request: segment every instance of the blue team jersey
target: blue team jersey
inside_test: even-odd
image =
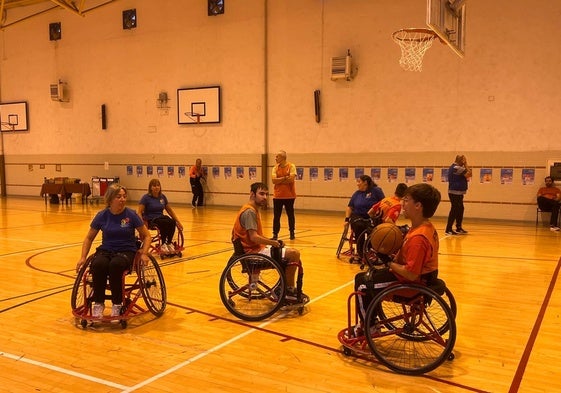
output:
[[[367,218],[369,217],[367,213],[373,205],[380,201],[385,197],[383,191],[380,187],[376,186],[366,191],[361,191],[357,190],[352,196],[349,202],[348,206],[352,208],[352,214]]]
[[[127,208],[121,213],[117,215],[112,214],[108,207],[96,214],[90,225],[92,229],[98,230],[102,230],[102,242],[99,248],[101,250],[113,252],[132,251],[138,251],[135,234],[135,229],[139,227],[143,226],[143,222],[133,209]]]
[[[149,194],[145,194],[140,200],[139,204],[146,206],[143,213],[143,218],[148,221],[162,216],[164,210],[168,203],[166,196],[162,194],[158,197],[154,197]]]

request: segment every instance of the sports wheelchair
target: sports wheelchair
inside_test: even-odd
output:
[[[345,225],[336,253],[336,258],[340,259],[341,254],[349,257],[349,263],[353,263],[356,260],[360,260],[356,251],[356,242],[354,233],[350,227],[350,225]],[[348,243],[349,247],[346,251],[342,252],[343,247],[346,241]]]
[[[160,259],[162,260],[167,257],[171,258],[175,256],[182,257],[182,252],[184,249],[184,240],[183,231],[176,227],[176,231],[175,236],[172,242],[175,251],[172,253],[163,252],[162,247],[162,242],[159,228],[155,225],[149,224],[146,220],[145,222],[146,226],[150,232],[151,236],[151,243],[149,251],[150,253],[155,255],[159,255]]]
[[[304,305],[309,302],[309,298],[302,293],[303,277],[303,268],[300,262],[288,263],[282,259],[282,248],[284,244],[280,241],[281,247],[271,249],[272,257],[256,253],[245,253],[241,244],[235,241],[233,254],[230,258],[220,278],[219,289],[221,300],[230,313],[243,320],[250,321],[259,321],[270,317],[280,309],[291,311],[295,310],[301,315],[304,310]],[[297,265],[296,301],[286,299],[287,291],[285,271],[286,264]]]
[[[338,333],[338,338],[343,347],[343,353],[348,356],[354,354],[369,357],[373,354],[378,361],[390,369],[401,374],[418,375],[432,371],[445,361],[454,359],[453,349],[456,338],[456,329],[455,318],[457,310],[455,299],[443,280],[436,278],[428,286],[414,283],[395,283],[382,290],[373,300],[367,309],[364,322],[361,323],[355,304],[358,296],[365,296],[361,291],[351,293],[348,299],[348,317],[347,326]],[[369,260],[370,269],[379,268],[389,262],[389,257],[378,255],[377,264]]]
[[[141,258],[141,252],[137,251],[131,268],[123,273],[123,298],[121,315],[114,317],[104,315],[100,318],[92,317],[93,293],[93,281],[90,267],[95,254],[89,256],[77,275],[71,294],[71,304],[72,312],[83,328],[87,328],[88,322],[119,322],[124,329],[127,325],[127,319],[150,311],[154,316],[159,317],[163,314],[167,301],[166,288],[162,272],[154,257],[148,253],[149,262],[145,263]],[[107,283],[106,290],[106,299],[111,299],[109,287]],[[139,303],[141,297],[144,304]]]

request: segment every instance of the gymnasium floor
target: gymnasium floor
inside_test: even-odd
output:
[[[440,274],[454,294],[458,304],[456,359],[423,376],[411,377],[395,374],[376,362],[342,355],[336,335],[346,324],[346,300],[359,267],[334,256],[342,232],[343,214],[297,211],[296,240],[286,242],[301,251],[305,268],[304,287],[311,300],[303,315],[281,313],[263,322],[249,323],[236,319],[223,307],[218,294],[218,279],[231,253],[230,232],[237,208],[174,206],[185,228],[186,249],[182,258],[160,260],[168,294],[168,305],[161,319],[146,314],[130,320],[126,330],[115,324],[82,329],[70,312],[70,294],[81,244],[93,216],[102,206],[77,203],[70,206],[45,204],[40,198],[0,198],[0,324],[4,333],[0,345],[0,392],[196,392],[354,392],[542,392],[561,391],[557,362],[561,355],[560,332],[561,292],[555,285],[559,274],[561,234],[530,223],[471,220],[466,208],[465,228],[471,232],[465,236],[440,238]],[[272,212],[271,208],[262,215],[267,234],[271,232]],[[434,221],[441,235],[445,234],[443,217]],[[287,239],[286,218],[283,214],[281,236]]]

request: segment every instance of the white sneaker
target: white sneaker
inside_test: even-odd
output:
[[[95,318],[101,318],[103,315],[103,313],[105,306],[103,303],[94,303],[92,307],[92,317]]]
[[[560,228],[556,226],[551,226],[550,229],[552,231],[560,231],[561,229],[561,228]]]
[[[176,250],[175,249],[174,245],[171,243],[170,243],[166,244],[169,254],[170,253],[175,253]]]
[[[163,242],[160,246],[160,249],[161,253],[166,254],[170,253],[169,252],[169,250],[166,244],[164,243]]]
[[[112,306],[111,313],[111,317],[116,317],[121,315],[122,304],[113,304]]]

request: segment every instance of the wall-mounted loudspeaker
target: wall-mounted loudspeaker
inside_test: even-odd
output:
[[[53,23],[49,23],[49,37],[50,41],[56,41],[61,39],[61,22],[57,22]]]
[[[101,104],[101,124],[102,130],[106,130],[107,129],[106,112],[106,107],[104,103],[102,106]]]
[[[321,119],[320,112],[320,90],[315,90],[314,93],[315,113],[315,118],[317,123],[319,123]]]
[[[127,30],[132,29],[137,27],[137,20],[136,9],[131,9],[127,10],[124,10],[122,13],[123,25],[123,29]]]

